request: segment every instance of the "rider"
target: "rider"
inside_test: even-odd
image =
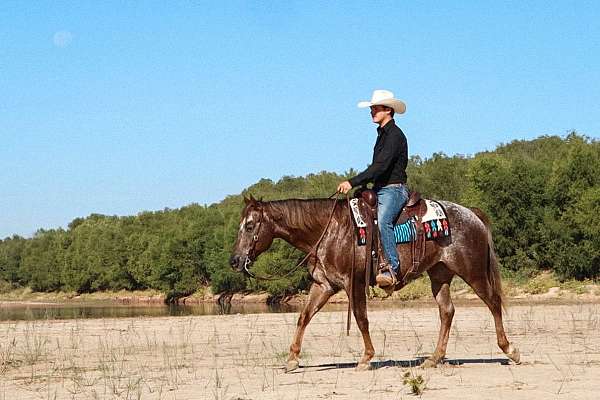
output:
[[[395,113],[400,114],[405,113],[406,107],[402,101],[395,99],[392,92],[385,90],[374,90],[371,101],[358,102],[358,108],[370,107],[372,121],[378,125],[377,131],[378,135],[374,148],[372,164],[364,171],[351,179],[340,183],[337,188],[338,192],[347,193],[351,188],[371,182],[378,198],[378,223],[382,246],[389,264],[383,263],[375,280],[380,287],[388,287],[395,285],[400,266],[399,258],[397,253],[393,225],[400,212],[408,200],[409,194],[405,185],[407,180],[406,169],[408,161],[408,149],[406,137],[400,128],[396,126],[393,118]]]

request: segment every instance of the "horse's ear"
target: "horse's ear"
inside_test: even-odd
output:
[[[262,206],[262,202],[261,204],[262,198],[260,201],[255,199],[251,193],[250,196],[246,203],[247,205],[249,204],[254,207],[258,209],[260,209]]]
[[[251,204],[249,203],[251,202],[250,199],[246,198],[245,194],[243,197],[243,198],[245,205]]]

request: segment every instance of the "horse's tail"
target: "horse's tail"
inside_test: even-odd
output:
[[[489,218],[481,209],[473,207],[474,208],[470,208],[485,225],[487,233],[488,250],[487,255],[487,275],[488,281],[494,291],[499,297],[502,308],[505,310],[505,304],[499,268],[498,260],[495,251],[491,227],[491,221]]]

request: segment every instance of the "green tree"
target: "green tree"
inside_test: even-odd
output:
[[[20,264],[24,247],[27,241],[23,238],[15,234],[14,236],[0,241],[0,280],[3,280],[13,286],[21,285],[26,283],[26,280],[20,275]]]

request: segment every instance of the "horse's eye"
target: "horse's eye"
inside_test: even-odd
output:
[[[254,228],[254,225],[252,224],[247,224],[246,226],[246,230],[247,232],[251,232]]]

